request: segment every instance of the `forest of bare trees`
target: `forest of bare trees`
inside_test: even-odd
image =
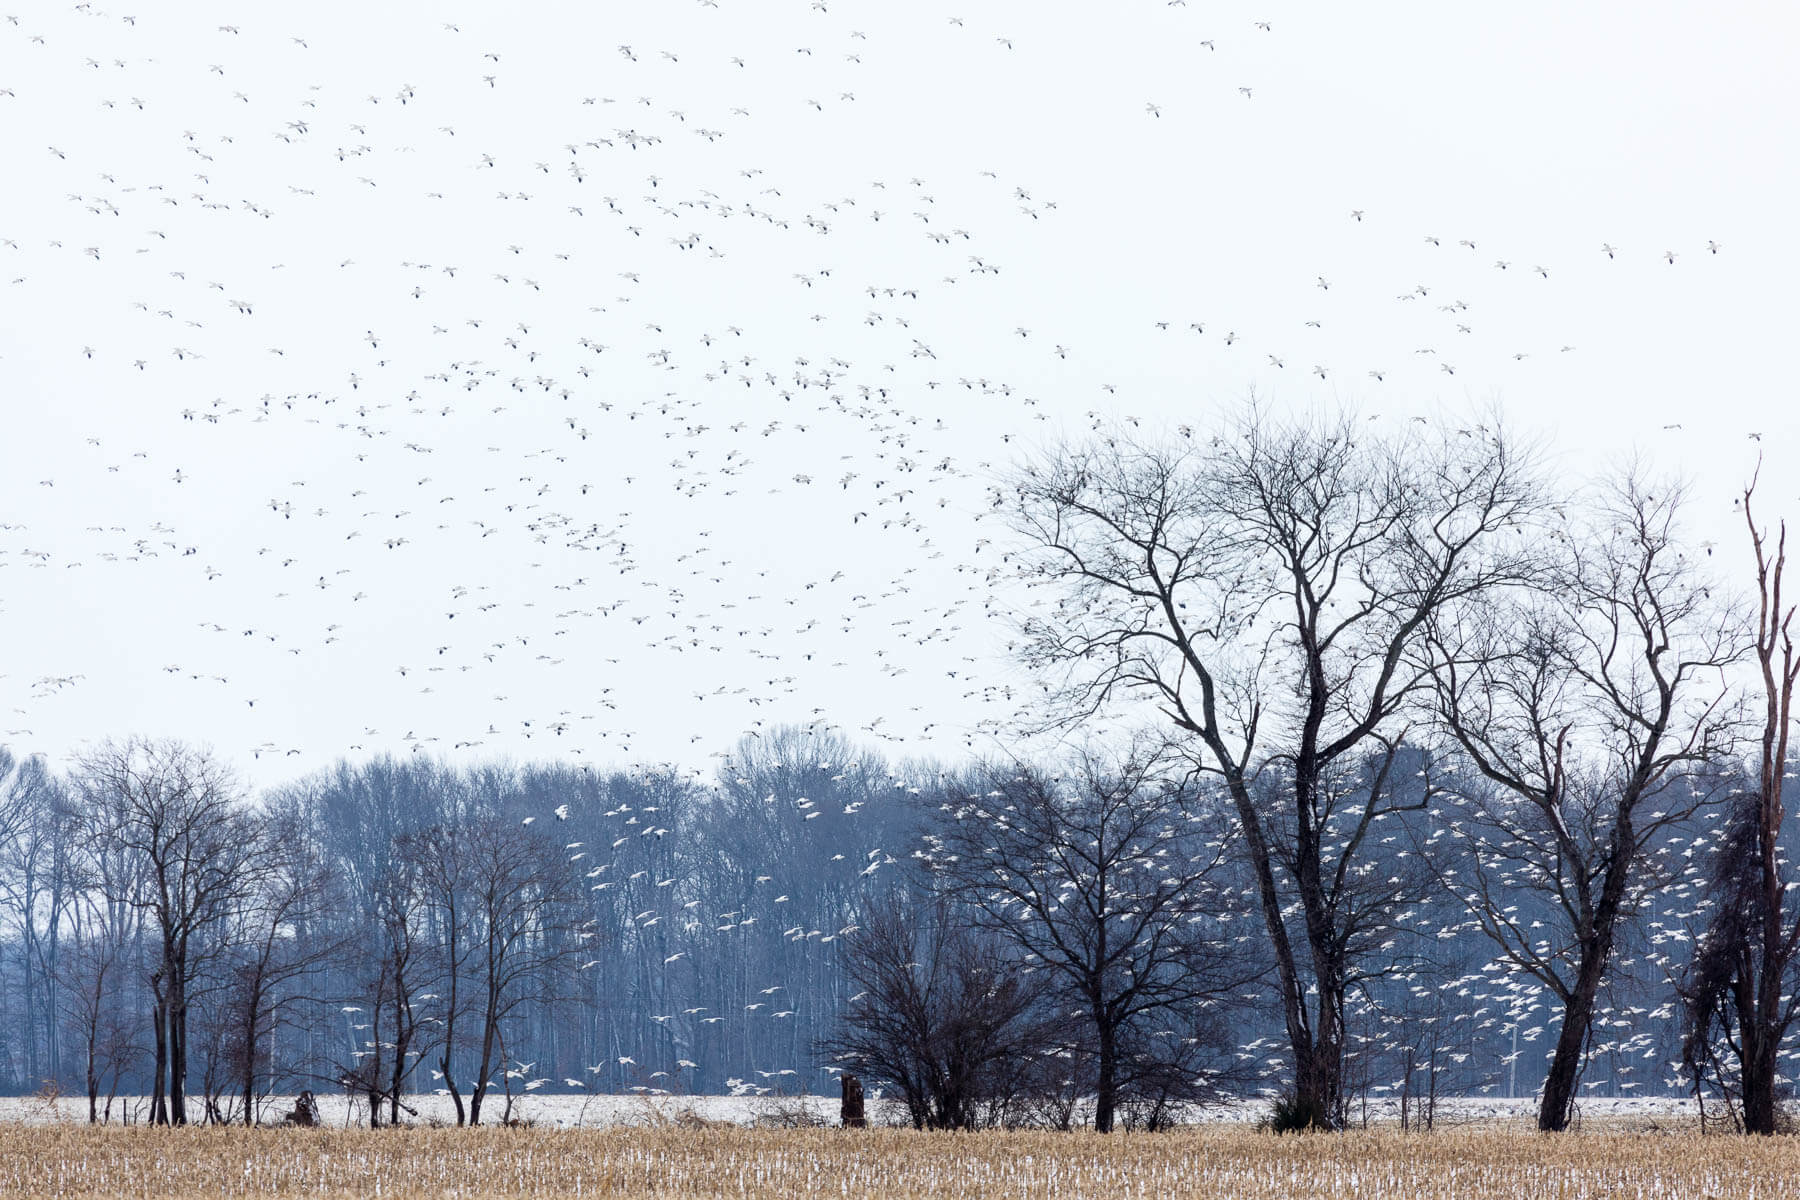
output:
[[[825,1093],[848,1070],[926,1127],[1022,1123],[1161,1128],[1191,1104],[1262,1097],[1287,1125],[1345,1128],[1383,1099],[1424,1121],[1448,1095],[1535,1096],[1541,1129],[1569,1128],[1585,1095],[1699,1094],[1716,1114],[1757,1133],[1784,1128],[1782,1075],[1792,1075],[1799,927],[1787,873],[1795,827],[1782,802],[1795,678],[1783,531],[1758,525],[1745,491],[1741,553],[1701,552],[1682,485],[1635,464],[1564,486],[1498,421],[1377,436],[1347,418],[1286,421],[1246,408],[1200,436],[1107,432],[1045,451],[993,495],[1015,529],[1016,651],[1038,687],[1015,746],[960,763],[891,762],[821,726],[770,727],[744,738],[709,774],[663,766],[352,761],[253,796],[199,741],[103,740],[66,764],[0,751],[0,1091],[82,1093],[90,1120],[255,1122],[300,1090],[347,1094],[370,1125],[417,1120],[419,1096],[444,1096],[459,1124],[510,1120],[530,1093]]]
[[[1140,438],[1122,430],[1049,450],[994,496],[1028,546],[1023,574],[1041,596],[1021,625],[1023,655],[1046,679],[1045,728],[1068,728],[1120,713],[1153,716],[1231,803],[1256,887],[1292,1069],[1288,1100],[1295,1123],[1335,1128],[1348,1121],[1351,997],[1406,970],[1418,949],[1404,922],[1430,894],[1461,903],[1469,927],[1488,935],[1502,970],[1527,976],[1554,997],[1554,1045],[1540,1091],[1539,1128],[1567,1128],[1595,1045],[1596,1005],[1617,980],[1623,929],[1658,890],[1685,885],[1723,797],[1740,793],[1748,729],[1735,669],[1752,649],[1752,628],[1698,548],[1683,541],[1683,487],[1632,463],[1578,484],[1560,484],[1496,415],[1460,427],[1417,421],[1402,436],[1365,431],[1348,415],[1279,419],[1248,406],[1196,439]],[[1781,701],[1771,662],[1788,620],[1759,527],[1750,522],[1764,606],[1757,646],[1771,706]],[[1781,815],[1778,790],[1750,820],[1775,872]],[[1431,831],[1414,853],[1394,850],[1380,823],[1411,814]],[[1785,965],[1773,903],[1757,962]],[[1397,791],[1394,772],[1409,748],[1419,787]],[[1771,709],[1764,744],[1786,728],[1786,710]],[[1783,753],[1764,749],[1762,776],[1778,775]],[[1668,856],[1676,829],[1687,843],[1679,859]],[[1759,970],[1740,954],[1739,978]]]

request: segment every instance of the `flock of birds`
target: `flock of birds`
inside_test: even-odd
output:
[[[829,720],[873,690],[906,702],[860,707],[860,732],[933,746],[1001,721],[1012,691],[987,632],[999,571],[981,489],[1024,444],[1154,404],[1076,329],[995,320],[1003,273],[1047,279],[1069,210],[1031,178],[998,169],[856,180],[817,162],[812,140],[855,159],[862,76],[894,49],[821,3],[759,56],[723,53],[702,33],[675,45],[619,40],[598,77],[562,78],[529,27],[479,40],[468,20],[374,32],[378,47],[417,37],[419,77],[322,35],[119,13],[79,3],[46,27],[13,15],[0,28],[15,75],[0,97],[18,112],[69,113],[32,153],[31,199],[0,232],[0,275],[37,338],[7,347],[13,371],[41,377],[34,398],[63,409],[21,443],[34,445],[0,545],[0,562],[85,571],[51,592],[44,609],[150,576],[210,639],[176,636],[153,610],[129,640],[169,646],[161,671],[211,694],[173,693],[213,714],[228,695],[271,717],[234,749],[312,764],[341,751],[523,749],[546,736],[566,752],[632,752],[619,708],[725,710],[740,729],[770,715]],[[1401,364],[1328,362],[1305,340],[1374,301],[1367,281],[1312,275],[1292,327],[1241,333],[1228,314],[1150,315],[1145,326],[1248,381],[1300,372],[1333,387],[1347,373],[1382,385]],[[1481,318],[1461,263],[1392,295],[1422,313],[1411,381],[1458,378]],[[39,701],[93,693],[98,672],[47,662],[10,680],[9,741],[71,734],[35,729]],[[322,745],[288,696],[352,675],[373,701]],[[1027,54],[1025,41],[954,17],[944,27],[976,62]],[[1559,268],[1521,257],[1492,259],[1492,268],[1548,285]],[[1433,250],[1485,260],[1488,239],[1425,236]],[[543,675],[608,667],[603,685],[541,685]],[[1381,214],[1358,207],[1341,216],[1349,239],[1376,229]],[[1562,342],[1507,351],[1514,361],[1575,350]],[[1208,54],[1232,42],[1221,33],[1193,39]],[[160,691],[135,660],[133,690]],[[44,117],[12,125],[23,143]],[[176,570],[121,569],[175,558]],[[1242,37],[1277,33],[1257,18]]]
[[[1081,156],[1009,149],[1010,86],[1049,106],[1063,88],[1045,15],[1023,10],[1017,26],[926,8],[883,14],[817,0],[751,13],[706,0],[676,15],[610,15],[575,35],[542,15],[418,17],[324,10],[290,29],[291,13],[137,12],[87,2],[0,16],[0,142],[17,172],[0,225],[0,290],[11,331],[0,345],[0,384],[33,411],[10,414],[0,538],[10,665],[0,676],[4,741],[26,751],[178,719],[166,732],[214,741],[264,783],[349,753],[682,758],[696,772],[739,731],[798,719],[913,752],[987,746],[1025,696],[995,631],[1020,594],[987,492],[1022,448],[1126,419],[1204,421],[1168,398],[1169,376],[1215,382],[1226,399],[1297,375],[1310,396],[1394,397],[1394,417],[1501,381],[1498,364],[1557,359],[1578,349],[1514,319],[1579,271],[1552,250],[1408,227],[1370,202],[1332,207],[1334,240],[1429,249],[1416,276],[1287,264],[1273,300],[1235,302],[1232,287],[1132,290],[1071,267],[1141,184],[1095,173]],[[1128,76],[1065,89],[1103,98],[1124,142],[1178,156],[1197,119],[1242,120],[1286,86],[1277,68],[1286,22],[1251,13],[1227,29],[1178,1],[1151,7],[1175,50],[1242,72],[1145,99]],[[1590,259],[1684,271],[1728,258],[1726,241],[1593,246]],[[1349,349],[1327,335],[1372,320],[1391,336]],[[927,63],[942,72],[932,97],[916,86]]]

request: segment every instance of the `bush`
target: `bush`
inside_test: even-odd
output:
[[[1266,1132],[1281,1134],[1318,1129],[1331,1129],[1331,1124],[1325,1111],[1316,1101],[1305,1097],[1283,1097],[1274,1101],[1267,1116],[1259,1123],[1258,1128]]]

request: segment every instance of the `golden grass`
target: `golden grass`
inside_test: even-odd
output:
[[[1672,1133],[1589,1132],[1552,1138],[1515,1128],[1465,1128],[1408,1136],[1391,1130],[1277,1138],[1242,1127],[1213,1126],[1162,1135],[1003,1133],[948,1135],[895,1130],[616,1129],[603,1131],[405,1129],[384,1131],[106,1128],[0,1125],[0,1197],[380,1196],[397,1198],[550,1196],[767,1197],[997,1197],[1069,1200],[1080,1197],[1224,1197],[1237,1200],[1355,1197],[1371,1200],[1442,1200],[1447,1197],[1736,1199],[1800,1196],[1800,1141]]]

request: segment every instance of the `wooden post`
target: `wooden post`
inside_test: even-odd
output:
[[[866,1128],[865,1106],[863,1088],[858,1078],[850,1073],[841,1076],[842,1096],[840,1112],[841,1126],[845,1128]]]

